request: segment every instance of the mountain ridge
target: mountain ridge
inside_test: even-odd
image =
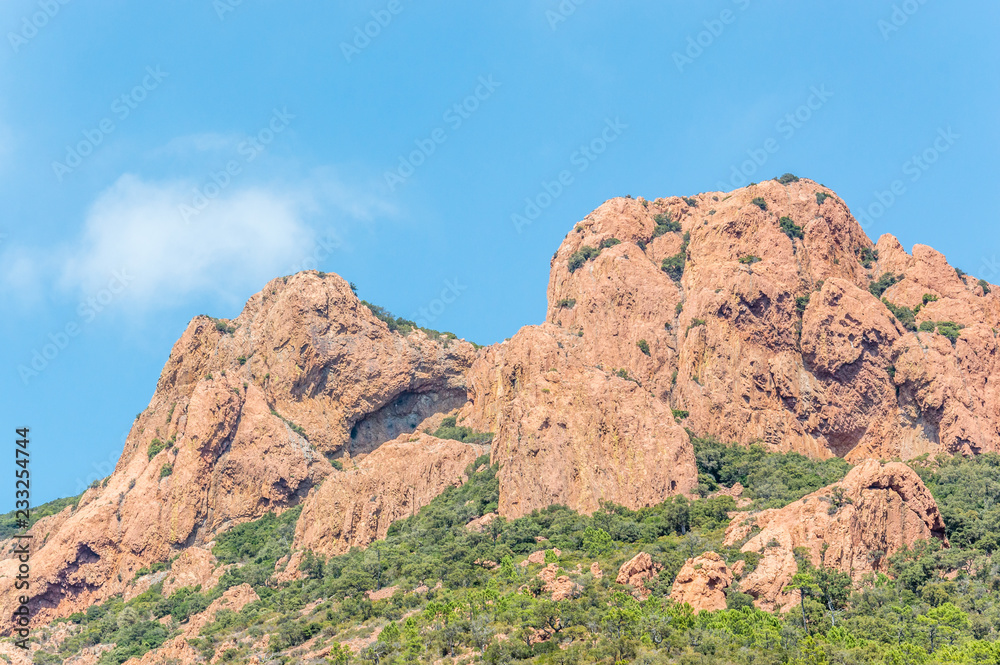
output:
[[[546,321],[523,328],[508,341],[478,350],[468,342],[419,330],[395,331],[340,276],[312,271],[270,281],[231,322],[196,316],[172,349],[149,406],[134,423],[119,463],[106,485],[85,491],[77,507],[45,519],[46,543],[35,556],[37,621],[48,621],[125,591],[136,573],[245,522],[301,504],[309,514],[347,519],[342,542],[363,546],[384,535],[390,525],[376,516],[412,513],[442,488],[463,482],[465,464],[479,455],[473,444],[443,443],[431,434],[449,412],[461,426],[492,434],[491,463],[499,465],[499,515],[513,519],[557,503],[590,515],[606,501],[635,510],[698,491],[699,479],[689,432],[744,444],[763,442],[769,449],[859,461],[936,453],[967,454],[1000,450],[1000,394],[988,380],[999,373],[1000,297],[986,284],[958,274],[939,253],[917,244],[910,256],[891,235],[872,243],[840,199],[816,182],[799,180],[769,181],[734,191],[653,200],[620,198],[605,202],[570,231],[551,261]],[[345,465],[353,474],[391,440],[441,473],[408,478],[388,464],[365,466],[366,480],[337,493]],[[389,498],[372,513],[356,508],[374,488]],[[8,604],[12,560],[0,561],[0,587]],[[332,542],[313,525],[302,526],[313,544]],[[408,504],[407,490],[424,498]]]

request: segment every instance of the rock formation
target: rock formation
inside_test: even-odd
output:
[[[404,336],[389,330],[338,276],[311,272],[274,280],[249,300],[240,316],[231,322],[195,317],[173,348],[148,408],[135,420],[115,472],[102,484],[85,492],[76,510],[47,519],[48,540],[31,558],[38,621],[68,614],[122,591],[140,568],[165,559],[191,546],[207,544],[220,530],[300,502],[322,479],[335,472],[328,458],[365,454],[403,432],[412,431],[429,415],[454,409],[466,402],[465,374],[476,353],[471,343],[449,339],[432,339],[420,330]],[[9,593],[14,561],[1,561],[0,566],[0,611],[8,617],[15,594]]]
[[[662,564],[653,561],[651,556],[645,552],[641,552],[620,566],[616,579],[616,583],[630,586],[635,594],[643,600],[652,592],[645,587],[645,582],[656,577],[663,568]]]
[[[460,477],[478,451],[467,445],[405,435],[458,410],[459,424],[494,434],[490,461],[500,466],[499,516],[513,519],[557,502],[589,514],[607,500],[636,510],[694,490],[698,479],[688,432],[849,461],[912,456],[927,452],[973,453],[1000,450],[1000,393],[991,379],[1000,374],[1000,290],[955,270],[935,250],[917,245],[909,255],[891,235],[872,243],[839,198],[817,183],[804,179],[786,184],[769,181],[731,192],[654,200],[619,198],[606,202],[570,231],[551,261],[546,320],[486,349],[421,331],[392,332],[337,275],[310,272],[270,281],[233,321],[196,317],[173,347],[148,408],[136,419],[114,474],[84,494],[77,507],[40,521],[33,531],[45,541],[31,559],[39,623],[126,591],[137,570],[195,546],[205,548],[217,534],[237,524],[305,502],[295,544],[329,554],[382,537],[392,520],[411,514]],[[755,585],[787,568],[790,550],[781,546],[749,575]],[[0,560],[0,612],[10,616],[13,560]],[[859,571],[863,554],[847,541],[839,551],[826,531],[835,560]],[[758,590],[758,601],[777,602],[780,586]]]
[[[213,621],[218,612],[224,609],[238,613],[243,607],[259,598],[256,592],[247,584],[242,584],[229,589],[206,609],[190,618],[183,628],[181,634],[168,640],[158,648],[148,652],[140,658],[128,661],[133,665],[159,665],[165,663],[194,663],[202,660],[197,651],[188,642],[188,638],[196,638],[202,628]]]
[[[537,576],[545,583],[542,589],[543,593],[550,594],[551,600],[556,601],[564,600],[579,597],[583,590],[580,585],[572,581],[568,575],[559,575],[560,569],[557,564],[551,563],[538,572]]]
[[[759,608],[770,609],[779,606],[789,607],[798,602],[798,594],[786,592],[785,587],[797,571],[794,549],[802,546],[807,550],[813,565],[835,568],[858,579],[867,573],[887,570],[889,557],[901,548],[925,539],[934,538],[946,541],[943,520],[932,497],[915,472],[904,464],[867,461],[853,468],[842,481],[821,489],[783,508],[766,510],[756,514],[736,513],[726,533],[724,544],[732,548],[753,534],[742,547],[742,551],[759,553],[761,558],[757,566],[741,580],[740,590],[754,597]]]
[[[997,337],[1000,326],[1000,291],[954,271],[939,253],[919,245],[908,256],[893,236],[884,236],[874,246],[839,198],[817,183],[804,179],[784,185],[772,180],[731,192],[649,201],[621,198],[608,201],[574,228],[553,257],[548,292],[547,327],[526,329],[474,366],[471,398],[489,407],[500,391],[509,401],[512,369],[506,365],[540,346],[541,332],[569,348],[565,335],[581,335],[571,348],[575,363],[624,371],[646,391],[682,415],[682,423],[696,433],[746,443],[761,441],[781,450],[852,459],[910,457],[931,451],[970,452],[1000,449],[1000,395],[988,382],[1000,369]],[[913,324],[947,321],[966,326],[954,344],[938,332],[908,330],[869,287],[887,273],[895,280],[881,296],[895,307],[921,307]],[[523,395],[540,367],[529,372],[522,360],[517,393]],[[501,460],[512,436],[498,437],[495,452]]]
[[[488,447],[435,438],[423,433],[403,434],[395,440],[384,444],[362,460],[358,465],[343,472],[335,472],[307,496],[297,526],[293,547],[329,556],[342,553],[354,546],[365,546],[378,539],[384,538],[392,522],[413,515],[448,487],[465,482],[464,470],[479,457],[488,451]]]
[[[675,579],[670,596],[676,602],[689,604],[696,612],[726,609],[727,601],[725,590],[733,582],[734,576],[721,556],[714,552],[706,552],[701,555],[687,560]]]
[[[690,492],[696,484],[694,457],[686,432],[676,423],[667,405],[635,381],[619,375],[611,368],[591,365],[580,358],[581,338],[558,326],[548,324],[523,329],[508,342],[485,349],[469,373],[470,403],[463,411],[465,425],[494,433],[490,461],[500,465],[500,513],[506,517],[519,517],[557,502],[586,513],[594,512],[604,500],[634,508],[658,504],[671,495]]]

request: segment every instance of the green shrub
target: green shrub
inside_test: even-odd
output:
[[[796,238],[803,239],[804,235],[802,227],[796,225],[792,219],[786,216],[784,216],[779,219],[780,230],[790,238]]]
[[[448,416],[443,419],[441,425],[432,435],[437,438],[461,441],[465,443],[482,444],[487,444],[493,441],[493,433],[484,433],[476,432],[471,428],[457,425],[457,420],[455,416]]]
[[[565,309],[571,309],[576,305],[576,300],[571,298],[560,299],[557,303],[557,307]]]
[[[741,610],[745,608],[749,610],[754,610],[754,596],[738,591],[738,585],[732,585],[725,590],[726,598],[727,610]]]
[[[76,496],[54,500],[31,508],[29,512],[28,528],[40,519],[60,512],[69,506],[75,510],[82,494]],[[23,515],[18,516],[16,510],[0,515],[0,540],[10,538],[16,533],[21,533],[25,530],[17,525],[23,519]]]
[[[665,272],[673,281],[678,282],[682,279],[686,261],[686,252],[679,252],[678,254],[664,258],[661,264],[661,270]]]
[[[675,255],[665,258],[661,264],[661,268],[670,278],[676,282],[680,282],[685,268],[687,248],[690,242],[690,233],[688,232],[683,235],[683,241],[679,252]]]
[[[241,355],[237,359],[239,363],[242,367],[246,362],[246,357]]]
[[[982,288],[984,296],[990,294],[991,290],[988,282],[984,279],[978,279],[978,285]]]
[[[669,232],[681,232],[681,226],[679,222],[673,220],[669,213],[663,213],[655,216],[654,221],[656,224],[653,234],[653,239]]]
[[[675,420],[681,420],[685,419],[689,417],[689,412],[685,410],[681,410],[673,409],[672,413]]]
[[[271,408],[271,414],[280,419],[294,432],[303,438],[308,439],[306,432],[303,428],[290,420],[282,416],[275,410]]]
[[[158,438],[154,438],[149,445],[147,451],[148,459],[151,460],[160,452],[166,448],[165,444]]]
[[[880,298],[889,287],[901,281],[904,277],[903,275],[896,276],[889,272],[885,272],[878,280],[870,283],[869,290],[876,298]]]
[[[237,328],[219,319],[214,319],[213,317],[212,321],[214,322],[216,330],[225,334],[233,335]]]
[[[859,262],[867,269],[871,267],[873,262],[878,259],[878,250],[864,247],[858,249]]]
[[[763,197],[754,197],[751,202],[753,206],[754,205],[761,209],[762,211],[766,211],[768,208],[766,201]]]
[[[637,343],[638,347],[643,354],[650,357],[650,351],[648,343],[645,339],[640,339]]]
[[[337,459],[332,459],[334,460],[330,460],[331,464],[335,469],[339,471],[343,471],[343,463],[341,460]]]
[[[784,506],[816,490],[840,480],[846,475],[851,466],[838,457],[824,460],[813,459],[797,453],[769,452],[763,445],[755,444],[748,446],[722,443],[710,437],[703,438],[693,437],[692,441],[699,474],[705,474],[711,477],[715,483],[731,487],[739,481],[747,490],[744,496],[753,500],[753,510]]]
[[[959,337],[964,326],[950,321],[937,322],[937,333],[942,335],[949,339],[953,345],[954,345]]]
[[[924,294],[922,298],[922,304],[926,306],[928,303],[938,301],[939,297],[935,295],[931,294]]]
[[[603,239],[599,245],[599,250],[601,250],[612,247],[621,243],[621,241],[616,238],[612,237],[613,238]]]
[[[697,207],[697,200],[693,198],[689,197],[682,197],[682,200],[690,207]]]
[[[395,316],[387,310],[377,305],[361,300],[361,304],[365,305],[372,313],[374,316],[386,324],[391,332],[399,332],[400,334],[407,335],[418,327],[415,322]]]
[[[774,179],[782,185],[786,185],[794,182],[798,182],[800,179],[796,176],[790,173],[786,173],[781,176]]]
[[[582,548],[588,555],[594,557],[602,555],[608,552],[611,548],[613,543],[611,537],[607,532],[600,528],[587,527],[584,531],[582,539]]]
[[[741,257],[738,259],[739,263],[747,265],[752,265],[756,263],[761,261],[761,259],[754,255],[747,255]]]
[[[810,293],[805,295],[796,297],[795,300],[796,310],[801,316],[806,310],[810,301]]]
[[[688,327],[686,332],[690,332],[690,330],[696,327],[706,326],[706,321],[702,319],[698,318],[694,318]]]
[[[163,478],[171,475],[173,471],[173,465],[170,463],[165,463],[161,468],[159,477],[162,479]]]
[[[826,192],[816,192],[815,197],[816,195],[816,201],[818,205],[822,205],[826,199],[830,198],[832,196]]]
[[[600,254],[600,250],[589,246],[584,245],[576,252],[571,255],[568,261],[568,268],[570,273],[574,272],[585,264],[585,263]]]
[[[885,297],[881,300],[897,320],[908,330],[916,330],[915,315],[912,309],[904,306],[897,306],[890,302]]]
[[[936,323],[930,320],[921,322],[918,329],[923,332],[934,332],[936,328]]]

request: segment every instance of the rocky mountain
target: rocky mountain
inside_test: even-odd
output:
[[[33,528],[45,543],[32,558],[38,621],[65,615],[126,590],[138,571],[176,555],[188,547],[204,545],[230,526],[301,503],[326,476],[349,477],[336,471],[331,460],[342,467],[403,432],[413,432],[426,417],[461,406],[466,400],[465,375],[476,354],[470,343],[446,338],[431,339],[419,329],[405,336],[394,332],[359,301],[343,278],[312,272],[274,280],[248,302],[240,316],[230,322],[197,316],[173,347],[148,408],[135,420],[114,473],[100,486],[85,491],[77,507]],[[0,604],[6,617],[16,596],[10,592],[16,560],[0,561]]]
[[[881,464],[870,460],[855,466],[842,481],[814,492],[783,508],[767,510],[754,514],[737,512],[726,532],[724,545],[733,546],[743,542],[742,551],[761,555],[756,568],[741,580],[740,591],[752,596],[760,608],[793,607],[798,603],[797,593],[787,589],[797,568],[795,548],[805,548],[812,565],[838,570],[859,581],[867,574],[888,571],[888,561],[894,553],[921,540],[938,539],[947,544],[944,523],[934,499],[915,472],[902,463]]]
[[[137,575],[196,546],[207,553],[216,537],[239,524],[301,504],[293,542],[300,555],[286,568],[293,577],[304,550],[332,556],[385,537],[391,522],[413,515],[445,489],[465,483],[467,467],[486,451],[499,470],[498,515],[512,520],[556,503],[588,515],[609,502],[635,510],[698,492],[699,480],[691,434],[854,463],[935,453],[968,454],[1000,450],[999,353],[1000,295],[993,286],[957,271],[936,251],[918,244],[909,255],[891,235],[872,243],[838,197],[815,181],[790,179],[686,198],[611,199],[570,230],[551,262],[546,320],[484,350],[448,335],[415,329],[358,300],[348,283],[336,275],[310,272],[273,280],[232,321],[197,316],[173,347],[148,408],[135,420],[115,472],[72,507],[35,525],[33,533],[45,542],[32,559],[38,623],[69,614],[119,594],[133,593]],[[783,592],[792,547],[830,544],[820,559],[850,572],[881,570],[861,552],[876,546],[886,553],[922,538],[942,538],[942,519],[914,473],[904,465],[860,464],[838,487],[851,504],[828,516],[830,488],[781,510],[749,518],[762,531],[743,546],[763,556],[757,577],[743,577],[740,588],[771,607]],[[733,577],[725,563],[692,560],[682,575],[712,590],[707,610],[725,603],[718,595]],[[14,559],[0,560],[0,611],[10,617]],[[432,436],[449,413],[456,428],[493,436],[469,442]],[[701,574],[705,562],[719,570]]]

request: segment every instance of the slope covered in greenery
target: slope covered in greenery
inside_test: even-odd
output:
[[[769,613],[754,609],[744,594],[729,592],[729,610],[697,614],[668,600],[673,580],[685,559],[713,548],[731,565],[741,558],[754,567],[757,556],[721,547],[722,533],[735,502],[728,496],[690,500],[678,497],[639,512],[609,505],[588,518],[556,505],[517,520],[496,519],[480,534],[464,528],[470,520],[495,509],[499,493],[495,467],[473,472],[486,458],[469,467],[470,481],[448,490],[413,517],[394,524],[385,541],[326,560],[308,554],[300,565],[305,578],[279,587],[272,582],[275,562],[290,551],[297,509],[236,527],[218,539],[214,552],[221,562],[234,564],[214,591],[187,589],[165,600],[158,585],[126,604],[116,599],[67,620],[73,636],[35,661],[59,663],[88,644],[115,643],[99,662],[115,664],[158,645],[226,589],[246,581],[262,598],[237,613],[224,610],[191,643],[206,657],[234,663],[247,662],[261,636],[271,636],[261,662],[396,663],[660,663],[707,664],[1000,663],[1000,578],[993,560],[1000,514],[1000,456],[986,455],[969,460],[959,458],[937,465],[921,459],[914,464],[936,496],[949,527],[950,550],[928,542],[892,557],[891,577],[880,575],[852,585],[846,575],[800,563],[797,582],[806,589],[805,612]],[[743,483],[758,508],[785,504],[842,477],[848,468],[841,460],[816,461],[797,455],[697,441],[696,450],[704,496],[717,484]],[[642,550],[664,566],[644,602],[613,580],[620,565]],[[537,574],[544,564],[519,565],[526,555],[545,547],[547,563],[556,563],[580,587],[577,598],[550,601]],[[392,596],[372,602],[365,592],[396,587]],[[340,642],[371,642],[355,654]],[[605,572],[600,579],[589,571],[593,561]]]
[[[28,527],[32,526],[40,519],[60,512],[68,506],[76,507],[82,495],[72,497],[57,499],[30,509]],[[19,533],[24,530],[18,527],[17,511],[11,511],[0,516],[0,540],[11,538],[15,533]]]

